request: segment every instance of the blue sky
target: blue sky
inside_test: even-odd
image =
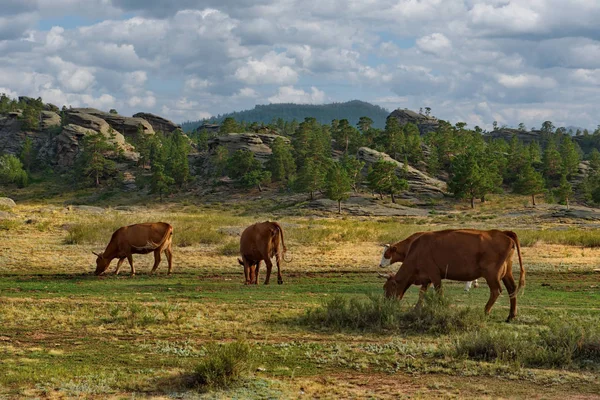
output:
[[[181,122],[274,102],[320,103],[358,99],[371,102],[389,109],[431,107],[433,114],[442,119],[490,128],[493,121],[515,127],[520,121],[530,128],[550,119],[556,125],[594,127],[600,122],[594,106],[600,101],[600,28],[600,2],[593,0],[337,0],[179,0],[0,0],[0,91],[12,95],[39,96],[58,105],[88,106],[106,109],[115,108],[127,116],[139,111],[153,112]]]

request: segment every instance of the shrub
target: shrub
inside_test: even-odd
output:
[[[446,301],[438,295],[433,293],[428,293],[424,298],[421,308],[412,308],[408,311],[404,310],[401,302],[394,299],[388,299],[380,295],[373,295],[365,299],[354,298],[348,299],[344,297],[337,296],[328,301],[319,308],[308,310],[305,316],[301,318],[300,323],[309,326],[339,330],[347,329],[378,332],[390,330],[419,332],[420,333],[447,333],[477,329],[484,324],[483,315],[469,308],[460,309],[449,307]]]
[[[198,386],[204,389],[217,389],[228,388],[239,382],[242,379],[250,372],[252,360],[251,361],[250,346],[245,342],[241,341],[238,341],[226,344],[212,344],[207,346],[205,355],[201,362],[196,367],[193,376],[193,383]]]
[[[550,325],[549,329],[543,331],[538,335],[531,334],[527,335],[511,331],[497,331],[485,330],[464,335],[455,342],[455,349],[456,355],[478,360],[489,361],[498,360],[508,362],[514,362],[527,367],[564,367],[578,363],[582,365],[587,362],[600,363],[600,336],[595,330],[573,321]]]
[[[0,183],[9,184],[14,183],[21,187],[27,186],[28,182],[28,177],[27,172],[23,169],[23,165],[17,157],[13,155],[5,155],[0,157]]]
[[[240,246],[239,241],[229,241],[220,248],[219,252],[221,255],[228,256],[234,256],[239,254],[240,250]]]

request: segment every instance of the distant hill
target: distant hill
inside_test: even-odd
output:
[[[374,122],[373,126],[377,128],[384,128],[386,119],[390,112],[382,107],[358,100],[354,100],[342,103],[335,103],[319,105],[286,103],[263,105],[256,105],[254,109],[230,113],[211,118],[209,121],[218,123],[227,117],[232,117],[238,121],[270,123],[275,119],[281,118],[286,121],[291,121],[295,119],[300,123],[307,117],[312,117],[316,118],[318,122],[330,124],[333,119],[347,119],[351,124],[355,126],[360,117],[366,116],[372,119]],[[190,132],[202,124],[203,121],[189,121],[181,124],[184,132]]]

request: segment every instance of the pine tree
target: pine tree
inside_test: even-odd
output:
[[[241,132],[242,130],[241,126],[237,123],[235,119],[231,117],[226,117],[222,122],[219,128],[219,130],[220,134],[235,133]]]
[[[189,180],[190,175],[188,157],[191,147],[187,138],[180,129],[173,131],[170,137],[165,139],[165,144],[167,152],[167,157],[164,163],[165,169],[165,173],[169,176],[173,178],[175,184],[181,187]]]
[[[228,149],[220,144],[215,150],[210,162],[213,167],[215,177],[219,177],[224,176],[227,172],[227,165],[229,156]]]
[[[418,127],[411,123],[407,123],[404,128],[405,135],[405,154],[410,162],[414,165],[416,165],[424,159],[421,143],[422,144],[420,133]]]
[[[560,179],[559,186],[556,190],[556,194],[560,202],[566,204],[568,210],[569,208],[569,199],[573,196],[573,192],[572,185],[568,182],[566,174],[563,173]]]
[[[535,197],[536,195],[544,192],[544,182],[543,178],[541,174],[535,170],[531,164],[527,163],[518,175],[515,183],[513,188],[516,193],[526,195],[531,195],[532,199],[532,205],[536,206]]]
[[[228,159],[227,169],[229,177],[236,180],[243,187],[252,187],[256,186],[262,192],[262,184],[270,182],[271,172],[263,170],[262,164],[255,157],[253,152],[245,150],[238,150]]]
[[[327,175],[326,194],[329,199],[334,200],[338,202],[338,213],[341,214],[341,201],[348,199],[349,193],[352,189],[350,179],[343,167],[336,163],[332,163]]]
[[[381,197],[385,193],[391,195],[392,202],[395,203],[395,194],[407,189],[408,187],[407,181],[398,177],[396,172],[397,166],[395,163],[381,159],[371,165],[367,177],[368,187],[375,192],[379,193]]]
[[[580,161],[580,157],[575,145],[569,136],[564,136],[561,142],[560,150],[560,154],[562,159],[562,173],[569,177],[573,174],[577,172],[579,163]]]
[[[361,177],[361,172],[365,164],[365,163],[359,160],[354,157],[344,154],[340,160],[340,164],[345,171],[349,178],[352,189],[355,192],[357,192]]]
[[[404,152],[405,144],[405,138],[404,131],[395,117],[387,117],[385,129],[379,141],[379,143],[383,148],[385,152],[395,159],[397,159]]]
[[[325,185],[326,173],[326,169],[323,163],[310,159],[308,159],[300,170],[297,182],[297,190],[304,192],[308,192],[310,195],[310,200],[314,200],[314,192],[323,189]]]
[[[341,119],[334,128],[333,123],[331,129],[333,138],[334,138],[339,149],[343,149],[344,153],[348,153],[349,152],[354,153],[360,146],[360,134],[358,130],[350,125],[347,119]]]
[[[593,148],[590,153],[588,158],[591,171],[594,173],[599,173],[600,171],[600,152],[595,148]]]
[[[20,159],[23,164],[24,169],[25,169],[29,175],[34,161],[33,147],[33,143],[31,139],[27,136],[24,141],[22,149],[20,155]]]
[[[560,175],[561,171],[563,165],[561,155],[558,150],[556,144],[554,140],[549,140],[546,148],[543,154],[542,160],[544,177],[548,180],[554,179]]]
[[[114,161],[110,160],[106,157],[106,153],[116,153],[117,149],[115,144],[109,142],[105,136],[100,132],[87,134],[83,140],[83,151],[80,155],[78,161],[79,167],[77,168],[84,176],[93,178],[95,186],[100,186],[101,180],[111,178],[116,172],[116,165]]]
[[[474,198],[485,196],[489,184],[485,174],[472,153],[458,154],[452,161],[452,174],[451,179],[448,184],[448,189],[458,198],[470,198],[471,208],[474,208]]]
[[[154,193],[158,193],[162,202],[163,194],[167,194],[171,185],[175,183],[174,179],[165,173],[165,168],[160,162],[154,162],[152,166],[151,191]]]
[[[272,153],[267,163],[267,168],[271,173],[273,181],[281,181],[288,180],[296,173],[296,167],[291,148],[282,138],[276,138],[271,147]]]

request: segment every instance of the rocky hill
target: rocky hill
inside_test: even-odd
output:
[[[39,114],[39,123],[36,129],[27,128],[21,118],[22,110],[0,115],[0,153],[11,154],[19,154],[26,138],[30,139],[40,160],[60,171],[65,171],[72,167],[80,151],[83,138],[87,135],[95,133],[101,133],[111,142],[117,145],[122,152],[121,158],[132,163],[136,162],[139,156],[129,139],[133,138],[140,132],[147,135],[151,135],[160,130],[168,134],[179,128],[175,123],[152,114],[140,113],[133,117],[128,117],[91,108],[77,108],[65,109],[61,112],[55,107],[46,106]]]
[[[427,134],[429,132],[434,131],[439,127],[439,122],[436,118],[422,114],[406,109],[396,109],[386,118],[396,118],[400,126],[403,126],[409,123],[415,124],[419,129],[420,134],[423,135]]]

